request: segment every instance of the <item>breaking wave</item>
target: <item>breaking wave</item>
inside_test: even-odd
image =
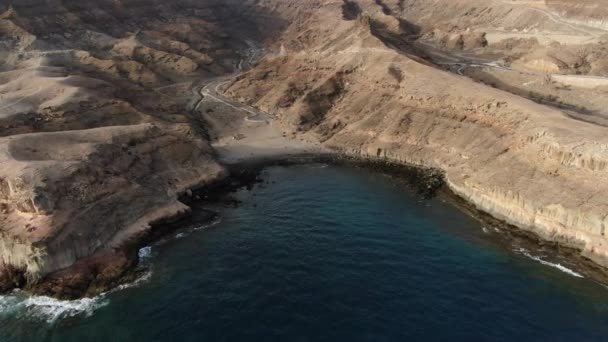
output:
[[[60,300],[55,298],[44,296],[34,296],[28,295],[21,291],[17,290],[10,294],[0,296],[0,317],[11,317],[15,319],[30,319],[42,321],[52,324],[62,319],[83,315],[87,317],[91,316],[96,310],[110,304],[109,294],[130,288],[136,287],[148,281],[152,275],[151,269],[147,269],[142,275],[135,280],[129,283],[122,284],[111,290],[91,298],[84,298],[73,300]],[[148,264],[148,260],[152,255],[151,247],[144,247],[139,250],[138,254],[140,258],[140,266]]]
[[[107,293],[111,293],[119,291],[130,288],[136,287],[150,280],[152,276],[152,270],[147,270],[147,271],[143,273],[140,277],[133,281],[128,283],[122,284],[111,290]]]
[[[584,278],[584,276],[558,263],[554,263],[541,259],[540,257],[534,256],[529,253],[525,249],[521,248],[518,251],[525,256],[533,260],[540,262],[541,264],[555,268],[563,272],[578,278]]]
[[[140,249],[138,252],[138,256],[140,261],[145,260],[151,257],[152,253],[152,247],[148,246],[141,248]]]
[[[198,226],[193,229],[194,231],[198,231],[202,230],[215,226],[221,222],[221,217],[218,215],[214,220],[208,223]]]
[[[61,300],[44,296],[27,296],[21,292],[17,291],[10,295],[4,296],[0,296],[0,316],[4,316],[11,315],[17,319],[30,318],[46,321],[48,323],[53,323],[60,319],[82,315],[90,316],[97,309],[109,304],[109,299],[105,298],[104,294],[91,298],[85,298],[74,300]]]

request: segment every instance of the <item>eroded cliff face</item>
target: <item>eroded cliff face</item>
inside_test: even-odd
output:
[[[148,224],[167,216],[175,216],[187,211],[187,207],[177,201],[177,196],[187,189],[208,183],[222,176],[223,170],[212,158],[212,153],[206,142],[194,137],[187,126],[164,128],[147,124],[67,132],[19,135],[1,144],[4,190],[2,194],[5,210],[3,214],[3,258],[5,263],[27,270],[28,276],[37,277],[65,267],[101,248],[118,247],[139,230],[146,230]]]
[[[136,251],[126,248],[145,235],[153,224],[184,215],[190,209],[177,198],[189,189],[201,187],[225,177],[227,171],[215,161],[215,154],[209,144],[204,123],[192,112],[197,100],[195,81],[232,72],[252,42],[282,26],[280,20],[264,22],[259,14],[265,11],[253,2],[124,0],[120,1],[76,1],[32,0],[0,3],[0,179],[0,290],[26,286],[50,295],[72,297],[85,294],[90,284],[104,289],[103,281],[114,282],[136,261]]]
[[[444,170],[448,186],[457,194],[484,211],[524,229],[532,231],[546,239],[579,249],[586,256],[608,267],[608,241],[605,235],[608,210],[606,173],[608,166],[608,138],[606,128],[571,119],[559,111],[441,70],[431,64],[407,40],[408,31],[375,1],[324,2],[323,8],[305,24],[306,30],[297,34],[298,27],[287,29],[280,42],[283,51],[267,58],[227,88],[225,94],[278,115],[286,130],[314,135],[328,147],[352,155],[391,160]]]

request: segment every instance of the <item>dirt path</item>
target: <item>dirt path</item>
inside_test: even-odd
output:
[[[282,129],[275,115],[268,113],[238,102],[225,96],[221,93],[220,88],[240,75],[242,71],[254,64],[256,59],[260,57],[262,50],[255,47],[250,47],[244,57],[238,64],[237,71],[230,75],[207,80],[198,89],[198,94],[200,98],[193,107],[194,114],[201,115],[200,108],[207,102],[221,105],[227,110],[242,114],[236,123],[237,129],[229,132],[214,132],[218,138],[212,144],[222,162],[228,164],[240,163],[262,159],[270,159],[310,154],[329,153],[326,149],[312,139],[290,136]],[[214,114],[214,120],[227,121],[234,119],[220,112]]]

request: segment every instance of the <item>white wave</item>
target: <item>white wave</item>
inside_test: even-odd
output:
[[[97,309],[106,305],[110,302],[102,296],[91,298],[84,298],[76,300],[67,301],[41,296],[33,296],[27,298],[23,301],[23,305],[27,313],[32,313],[37,316],[45,318],[47,322],[52,323],[61,318],[72,317],[82,314],[89,316]]]
[[[197,231],[209,228],[214,226],[220,223],[221,221],[221,217],[218,216],[218,217],[211,222],[194,228],[194,229],[192,230]]]
[[[129,283],[122,284],[109,291],[108,293],[111,293],[119,291],[130,288],[136,287],[147,281],[151,279],[152,274],[152,270],[147,270],[149,271],[144,272],[140,277]],[[106,294],[105,292],[104,295]]]
[[[150,279],[153,271],[149,270],[132,282],[128,283],[122,284],[109,291],[92,298],[83,298],[75,300],[61,300],[44,296],[28,296],[18,291],[10,295],[0,296],[0,316],[12,316],[21,319],[26,318],[39,320],[43,320],[50,324],[54,323],[58,320],[81,315],[88,317],[92,315],[96,310],[109,304],[110,300],[108,294],[138,286]]]
[[[555,268],[563,272],[579,278],[584,278],[584,276],[558,263],[554,263],[541,259],[540,257],[534,256],[528,253],[525,249],[521,248],[520,247],[519,252],[520,252],[527,257],[533,260],[540,262],[541,264]]]
[[[122,284],[109,291],[92,298],[85,298],[74,300],[61,300],[44,296],[29,296],[18,290],[8,295],[0,295],[0,317],[5,316],[15,317],[19,319],[25,318],[43,320],[51,324],[61,319],[83,315],[90,316],[98,309],[111,303],[108,295],[115,292],[138,286],[150,280],[152,276],[152,270],[150,266],[150,259],[153,255],[151,246],[139,248],[138,255],[140,262],[139,266],[147,270],[137,279],[129,283]],[[208,224],[196,228],[193,230],[201,230],[216,225],[222,221],[219,218]],[[180,233],[176,235],[177,238],[184,237],[186,233]]]
[[[109,304],[109,300],[103,295],[91,298],[84,298],[76,300],[61,300],[44,296],[25,296],[18,291],[10,295],[0,296],[0,315],[15,315],[17,319],[28,318],[32,318],[45,321],[49,323],[53,323],[60,319],[77,316],[82,314],[89,316],[97,309]]]
[[[178,239],[185,237],[185,233],[179,233],[175,235],[175,238]]]
[[[486,227],[482,227],[482,231],[487,234],[489,233],[489,231]]]
[[[16,309],[15,303],[16,305],[19,301],[19,300],[16,296],[12,295],[8,295],[4,296],[0,296],[0,315],[1,315],[14,312],[15,307]]]
[[[42,320],[52,324],[61,319],[83,315],[87,317],[93,314],[96,310],[109,304],[110,303],[109,294],[126,289],[136,287],[149,280],[152,275],[152,270],[149,268],[137,279],[129,283],[122,284],[110,290],[95,297],[89,298],[83,298],[75,300],[61,300],[45,296],[30,296],[18,290],[14,291],[12,294],[0,296],[0,317],[7,316],[19,319],[27,319]],[[149,259],[152,255],[152,251],[151,247],[144,247],[139,250],[140,261]]]
[[[150,258],[152,254],[152,247],[148,246],[141,248],[138,252],[138,256],[140,260]]]

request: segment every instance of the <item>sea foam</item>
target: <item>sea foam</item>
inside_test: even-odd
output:
[[[120,285],[110,291],[91,298],[83,298],[75,300],[61,300],[45,296],[30,296],[21,291],[17,290],[8,295],[0,296],[0,317],[4,317],[9,316],[18,319],[29,319],[43,321],[52,324],[61,319],[83,315],[87,317],[92,315],[96,310],[109,304],[110,300],[108,294],[118,291],[138,286],[143,283],[148,281],[153,274],[150,268],[138,278],[132,282]],[[139,250],[140,264],[145,263],[152,255],[152,251],[151,247],[144,247]]]
[[[558,263],[554,263],[541,259],[540,257],[534,256],[529,253],[524,249],[520,247],[519,252],[520,252],[527,257],[533,260],[540,262],[541,264],[555,268],[563,272],[576,277],[583,278],[584,278],[584,276]]]
[[[217,224],[221,223],[221,217],[219,216],[217,216],[214,220],[210,222],[194,228],[193,231],[198,231],[213,227],[214,226],[219,225]]]
[[[152,247],[148,246],[141,248],[138,252],[138,256],[140,260],[144,260],[150,258],[152,255]]]
[[[109,300],[102,295],[91,298],[85,298],[74,300],[61,300],[44,296],[28,296],[19,291],[5,296],[0,296],[0,316],[12,316],[18,319],[28,318],[32,319],[45,321],[52,324],[60,319],[82,315],[91,316],[95,310],[108,304]]]

